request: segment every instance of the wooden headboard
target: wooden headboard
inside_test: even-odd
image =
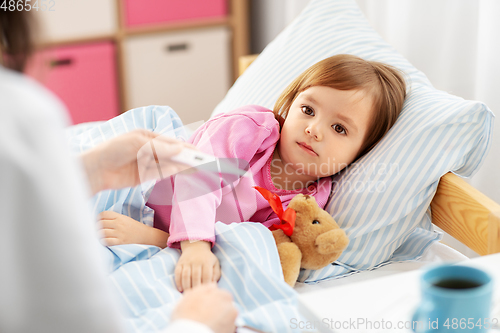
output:
[[[500,252],[500,205],[480,192],[458,176],[450,172],[443,176],[440,180],[437,191],[431,203],[432,220],[433,224],[437,226],[452,236],[480,255],[485,255]],[[239,75],[241,75],[252,62],[256,59],[258,55],[247,55],[239,58]]]
[[[485,255],[500,252],[500,205],[489,198],[473,187],[464,180],[453,173],[448,173],[440,179],[437,191],[431,203],[432,222],[436,225],[480,255]]]

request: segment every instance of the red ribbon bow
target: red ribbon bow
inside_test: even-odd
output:
[[[269,227],[270,231],[281,229],[287,236],[291,236],[293,233],[295,225],[296,212],[291,208],[287,208],[284,212],[283,208],[282,203],[278,195],[273,193],[268,190],[258,186],[253,187],[269,202],[272,209],[278,216],[280,220],[280,225],[274,224]]]

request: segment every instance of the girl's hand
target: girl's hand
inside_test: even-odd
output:
[[[175,280],[177,288],[180,292],[190,289],[199,285],[218,281],[221,275],[220,266],[218,259],[211,251],[211,243],[204,241],[191,241],[182,241],[181,244],[182,253],[176,266],[175,271]]]
[[[148,226],[129,217],[112,211],[104,211],[98,215],[98,224],[101,230],[102,244],[108,246],[127,244],[139,244],[154,245],[164,249],[167,245],[168,233],[158,229]]]

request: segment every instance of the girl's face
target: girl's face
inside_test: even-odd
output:
[[[365,140],[371,120],[373,100],[370,95],[360,90],[353,90],[345,91],[323,86],[313,86],[300,93],[291,106],[282,128],[278,151],[285,172],[294,170],[303,179],[315,180],[320,177],[330,176],[341,170],[354,161]]]

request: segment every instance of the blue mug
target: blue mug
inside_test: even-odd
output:
[[[427,333],[432,332],[485,332],[498,325],[498,319],[490,317],[493,283],[491,276],[482,270],[471,267],[455,265],[443,265],[430,269],[421,276],[421,290],[422,300],[413,317],[412,327],[413,331],[418,333],[423,332]]]

